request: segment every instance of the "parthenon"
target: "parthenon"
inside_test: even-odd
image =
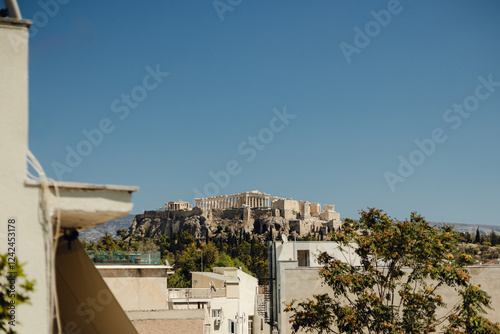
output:
[[[251,207],[249,208],[262,207],[269,208],[271,205],[271,199],[269,194],[263,193],[256,190],[232,195],[225,195],[217,196],[206,198],[195,198],[195,206],[204,209],[226,209],[234,207],[240,208],[241,207]]]

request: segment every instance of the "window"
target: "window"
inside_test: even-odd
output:
[[[301,267],[309,267],[309,250],[298,250],[297,252],[298,262],[298,266]]]
[[[229,321],[229,333],[233,334],[237,334],[237,325],[234,321],[230,320]]]
[[[253,316],[249,316],[248,323],[248,334],[253,334]]]
[[[212,317],[215,318],[221,318],[221,309],[213,309],[212,312]]]

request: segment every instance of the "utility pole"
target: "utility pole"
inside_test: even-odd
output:
[[[276,246],[274,240],[273,228],[274,227],[270,226],[270,237],[268,243],[268,252],[269,274],[269,278],[270,302],[270,322],[269,320],[270,328],[270,334],[279,332],[274,330],[274,326],[277,321],[277,311],[276,313],[278,302],[277,297],[276,274]]]

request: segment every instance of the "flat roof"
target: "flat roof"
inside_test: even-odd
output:
[[[220,280],[224,280],[225,282],[232,283],[239,283],[239,279],[237,277],[233,277],[227,276],[221,274],[209,272],[193,272],[191,273],[201,274],[206,277],[212,278]]]
[[[67,189],[90,190],[100,190],[119,191],[134,192],[140,188],[136,186],[110,185],[105,185],[84,183],[74,182],[54,182],[57,187],[61,189]],[[40,186],[40,182],[27,179],[25,182],[26,185],[35,186]],[[49,187],[54,188],[54,183],[50,184],[49,183]]]
[[[96,265],[94,266],[98,269],[165,269],[169,270],[174,268],[170,266],[160,265],[135,265],[131,264],[133,265]]]

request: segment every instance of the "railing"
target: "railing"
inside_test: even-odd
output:
[[[259,285],[257,291],[257,301],[256,299],[257,307],[257,311],[265,320],[267,322],[269,321],[270,313],[270,302],[271,298],[270,294],[269,285]]]
[[[133,265],[134,264],[150,264],[161,265],[161,252],[143,251],[132,252],[126,251],[87,251],[87,253],[90,258],[94,263],[99,264]]]
[[[212,288],[175,288],[173,289],[169,289],[168,294],[168,299],[203,299],[220,298],[226,296],[226,289],[222,288],[215,290]]]

